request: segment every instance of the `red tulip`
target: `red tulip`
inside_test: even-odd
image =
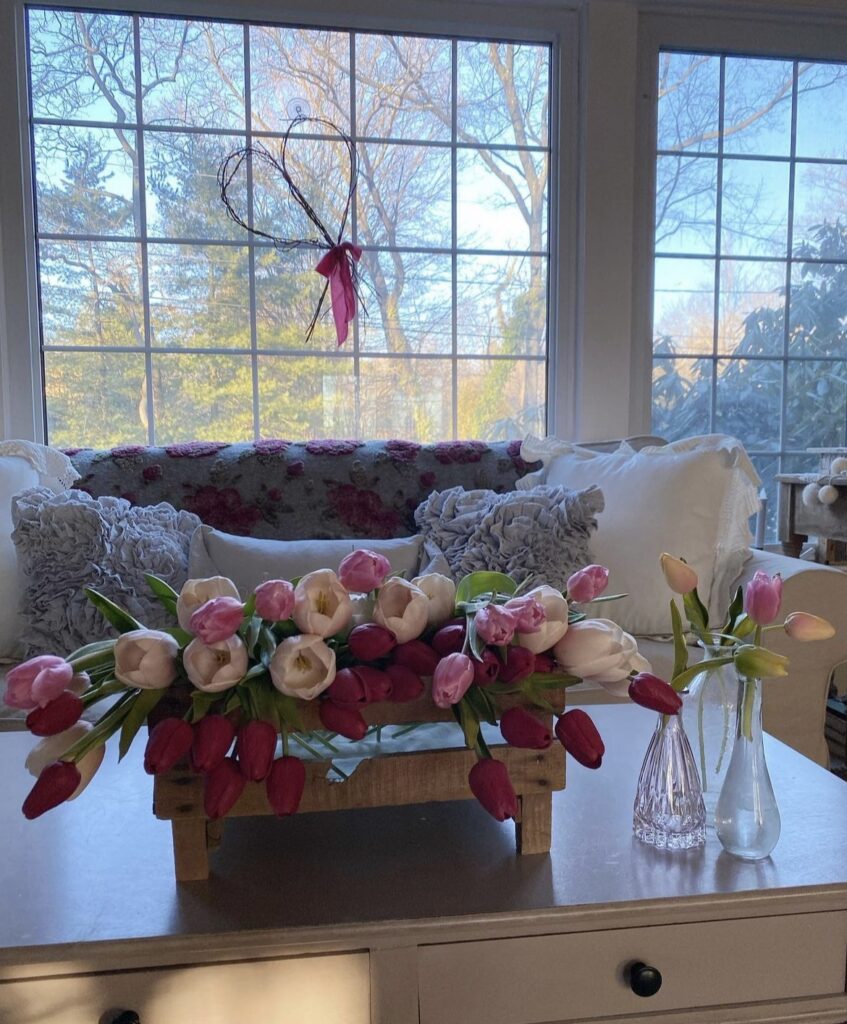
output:
[[[25,817],[31,820],[69,799],[81,782],[81,773],[74,762],[56,761],[44,768],[23,803],[22,810]]]
[[[603,741],[593,722],[587,713],[578,708],[567,712],[557,719],[555,730],[557,736],[569,754],[586,767],[595,769],[600,767],[605,750]]]
[[[305,768],[301,760],[292,756],[283,756],[274,761],[266,780],[266,789],[268,801],[274,813],[281,817],[295,814],[302,798],[305,782]]]
[[[144,769],[149,774],[160,774],[168,771],[181,760],[187,756],[191,748],[193,740],[193,730],[191,725],[182,718],[170,717],[158,722],[150,732],[144,754]]]
[[[389,699],[391,692],[391,681],[385,672],[375,667],[367,665],[359,665],[352,669],[362,682],[368,703],[383,701]]]
[[[392,653],[392,662],[409,668],[421,676],[431,676],[440,659],[438,653],[430,646],[418,638],[396,646]]]
[[[535,659],[533,671],[539,673],[549,674],[555,671],[557,667],[555,659],[551,654],[544,652],[535,654]]]
[[[466,629],[464,625],[456,624],[442,627],[432,636],[431,645],[438,655],[444,657],[452,653],[461,652],[464,645]]]
[[[356,670],[350,668],[343,668],[337,672],[333,681],[324,693],[337,705],[350,708],[365,704],[369,701],[363,680]]]
[[[500,673],[502,662],[498,655],[486,648],[483,652],[482,662],[472,658],[474,670],[474,682],[479,686],[485,687],[496,681]]]
[[[26,726],[33,735],[42,737],[54,735],[64,731],[74,725],[79,719],[84,709],[84,705],[78,696],[69,690],[65,690],[42,707],[37,707],[29,713],[26,719]]]
[[[535,656],[533,652],[522,646],[510,646],[506,648],[507,658],[506,663],[501,665],[499,679],[508,683],[520,681],[533,673],[535,664]]]
[[[472,793],[489,814],[499,821],[516,817],[518,810],[517,797],[510,780],[507,768],[502,762],[489,758],[483,758],[474,765],[469,774],[469,783]]]
[[[277,730],[268,722],[260,720],[251,720],[238,730],[236,753],[241,772],[248,781],[260,781],[266,778],[271,768],[276,747],[277,737]]]
[[[503,738],[512,746],[531,749],[547,749],[552,742],[552,733],[548,724],[542,721],[522,707],[513,707],[504,712],[500,721],[500,728]]]
[[[396,645],[395,635],[389,630],[375,623],[366,623],[353,628],[348,637],[348,644],[352,656],[358,660],[367,662],[376,660],[387,656]]]
[[[682,700],[677,692],[665,681],[651,673],[644,672],[636,675],[631,681],[628,688],[628,693],[633,702],[651,710],[667,715],[676,715],[682,707]]]
[[[247,781],[234,757],[227,757],[205,776],[204,805],[204,810],[207,817],[213,819],[225,816],[241,796]]]
[[[386,667],[385,671],[391,681],[392,686],[391,693],[391,699],[395,702],[408,702],[419,698],[424,693],[424,685],[420,676],[411,669],[402,664],[393,664]]]
[[[218,766],[228,753],[236,732],[235,727],[230,719],[220,714],[207,714],[194,725],[191,755],[191,763],[194,770],[201,773],[208,773]]]
[[[319,703],[319,715],[321,722],[325,728],[352,740],[361,740],[367,732],[367,724],[359,711],[334,704],[331,700],[324,700]]]

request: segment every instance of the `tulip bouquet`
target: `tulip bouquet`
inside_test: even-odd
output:
[[[594,681],[617,693],[625,692],[632,674],[649,670],[633,638],[607,619],[587,620],[578,606],[600,599],[608,578],[606,569],[592,565],[571,576],[565,593],[543,585],[522,593],[509,576],[486,572],[471,574],[457,585],[440,574],[422,575],[409,582],[392,574],[385,556],[363,549],[346,556],[336,572],[324,568],[294,580],[267,580],[243,601],[233,581],[223,577],[188,580],[178,594],[157,577],[147,577],[152,592],[177,620],[171,629],[151,630],[95,590],[85,592],[119,636],[92,643],[65,657],[37,656],[8,672],[6,703],[29,711],[27,726],[40,739],[26,763],[37,779],[22,808],[31,819],[82,792],[102,760],[105,741],[118,733],[121,758],[145,722],[149,730],[143,764],[148,773],[161,774],[184,762],[204,777],[204,810],[209,819],[227,815],[249,781],[264,782],[269,805],[278,816],[296,812],[305,786],[304,752],[330,760],[340,737],[358,742],[370,731],[362,709],[373,702],[414,702],[452,711],[477,759],[469,775],[470,790],[498,821],[517,815],[517,801],[505,765],[493,758],[480,723],[498,724],[507,744],[543,750],[557,738],[583,766],[599,767],[605,748],[589,716],[577,708],[557,717],[553,730],[526,706],[552,714],[552,693],[582,680]],[[636,689],[642,703],[657,707],[676,697],[671,687],[658,683]],[[81,720],[84,709],[108,700],[107,709],[94,724]],[[499,715],[499,702],[512,705]]]

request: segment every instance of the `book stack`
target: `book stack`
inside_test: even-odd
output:
[[[825,727],[825,733],[831,760],[831,766],[833,770],[843,770],[847,764],[847,701],[832,695],[827,701],[827,707]]]

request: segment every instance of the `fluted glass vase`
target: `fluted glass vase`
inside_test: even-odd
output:
[[[715,818],[717,836],[726,851],[744,860],[758,860],[768,856],[777,844],[781,828],[781,820],[765,758],[762,724],[762,685],[759,679],[739,677],[734,744],[726,776],[718,799]]]
[[[697,767],[680,715],[660,715],[643,762],[638,781],[633,816],[633,831],[638,839],[659,848],[672,850],[687,849],[703,845],[705,841],[705,810]]]
[[[706,814],[706,828],[715,828],[715,812],[718,799],[729,765],[735,735],[738,682],[734,666],[727,663],[695,677],[684,696],[683,714],[686,731],[694,754],[700,778]],[[727,648],[702,644],[705,659],[715,659],[727,654]]]

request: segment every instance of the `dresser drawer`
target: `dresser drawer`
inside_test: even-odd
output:
[[[99,1024],[106,1010],[136,1010],[143,1024],[235,1024],[240,1021],[267,1024],[370,1024],[369,959],[367,953],[259,961],[147,971],[143,970],[0,983],[0,1022],[13,1024]]]
[[[844,993],[847,949],[847,913],[837,912],[639,928],[426,946],[419,951],[420,1024],[528,1024],[638,1013],[649,1015],[678,1009]],[[657,968],[662,973],[662,987],[650,998],[633,994],[624,975],[628,963],[639,960]]]

